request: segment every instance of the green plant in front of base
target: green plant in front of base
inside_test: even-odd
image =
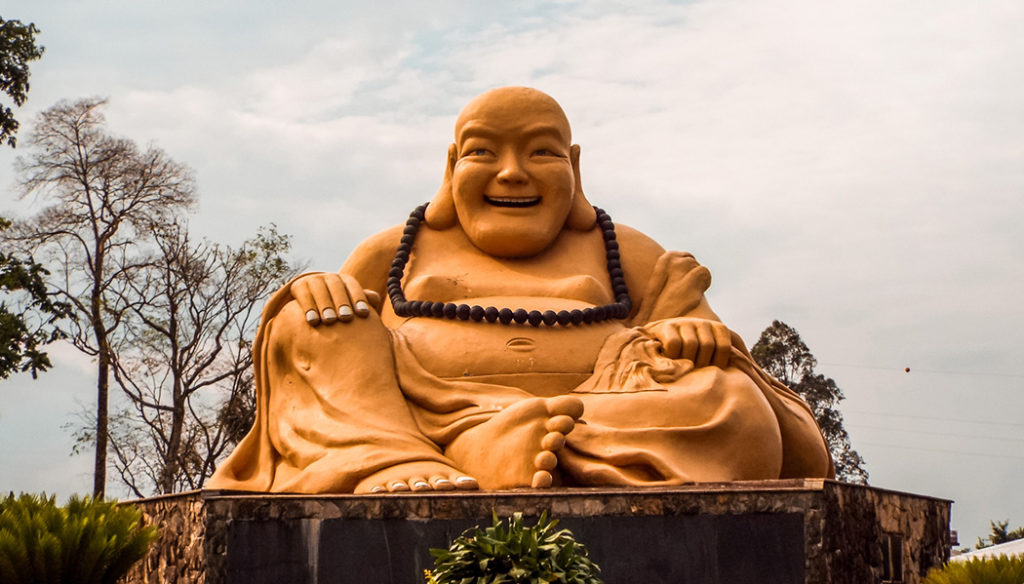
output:
[[[57,583],[94,584],[114,584],[138,560],[143,557],[157,534],[155,527],[141,525],[141,513],[135,506],[120,506],[114,501],[100,501],[72,496],[65,507],[57,506],[54,497],[23,494],[16,498],[12,493],[0,502],[0,581],[4,584],[42,584]]]
[[[522,513],[515,513],[507,520],[500,520],[494,513],[492,526],[483,529],[479,527],[471,528],[454,540],[448,549],[431,549],[430,553],[435,559],[435,570],[426,572],[427,584],[533,584],[548,583],[571,584],[603,584],[597,575],[600,569],[587,555],[586,547],[576,541],[569,529],[556,530],[557,520],[548,520],[546,510],[533,526],[524,525]]]
[[[928,574],[922,584],[1019,584],[1024,583],[1024,556],[1012,556],[1001,555],[987,558],[977,558],[962,562],[951,562],[940,568],[933,568]]]

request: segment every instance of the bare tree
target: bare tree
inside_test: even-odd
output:
[[[130,140],[114,137],[106,131],[101,110],[107,101],[95,98],[57,104],[40,114],[27,140],[28,155],[17,160],[22,198],[33,195],[50,204],[33,217],[15,224],[7,241],[24,245],[51,272],[50,285],[57,289],[58,297],[72,305],[76,318],[68,323],[68,336],[76,348],[97,360],[97,394],[95,436],[94,494],[101,497],[105,493],[107,462],[109,376],[116,359],[116,332],[124,325],[132,300],[130,283],[132,278],[149,260],[141,253],[139,242],[194,203],[192,172],[153,146],[143,150]]]
[[[127,290],[129,313],[120,332],[122,343],[114,374],[129,401],[113,420],[110,436],[114,465],[126,485],[138,496],[201,488],[227,447],[238,439],[222,422],[222,410],[238,408],[252,392],[251,345],[264,297],[283,284],[293,271],[284,257],[290,247],[289,237],[278,234],[272,225],[236,249],[204,241],[193,242],[184,226],[173,224],[155,232],[156,249],[150,262],[138,272]]]

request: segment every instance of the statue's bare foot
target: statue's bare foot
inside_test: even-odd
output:
[[[407,492],[465,490],[477,490],[479,486],[476,479],[439,462],[422,461],[399,464],[376,472],[362,480],[356,487],[354,492],[358,494],[396,492]]]
[[[554,481],[554,473],[558,463],[557,454],[564,446],[567,434],[571,432],[583,411],[583,403],[577,398],[570,396],[560,396],[552,398],[531,398],[519,402],[494,415],[491,419],[464,432],[449,445],[445,454],[468,472],[478,478],[483,489],[498,489],[530,486],[536,488],[550,487]]]

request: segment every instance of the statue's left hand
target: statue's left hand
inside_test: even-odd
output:
[[[676,317],[660,320],[644,326],[648,333],[662,343],[664,354],[671,359],[683,358],[693,361],[695,367],[704,367],[710,365],[721,368],[727,367],[732,353],[731,333],[725,325],[717,321],[699,318]]]
[[[307,322],[314,326],[322,323],[328,325],[337,322],[347,322],[356,317],[364,318],[369,315],[371,304],[376,310],[380,305],[380,295],[374,291],[364,289],[354,277],[343,273],[313,273],[296,278],[290,285],[291,295],[298,303],[306,317]]]

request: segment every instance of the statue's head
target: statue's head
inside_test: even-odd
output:
[[[459,224],[473,244],[486,253],[502,257],[527,257],[538,254],[552,244],[565,227],[581,230],[593,228],[596,215],[582,193],[579,169],[579,146],[571,144],[571,129],[563,110],[553,98],[539,91],[523,87],[506,87],[489,91],[473,99],[461,112],[455,125],[455,143],[449,147],[444,183],[427,210],[426,221],[432,227],[442,229]]]

